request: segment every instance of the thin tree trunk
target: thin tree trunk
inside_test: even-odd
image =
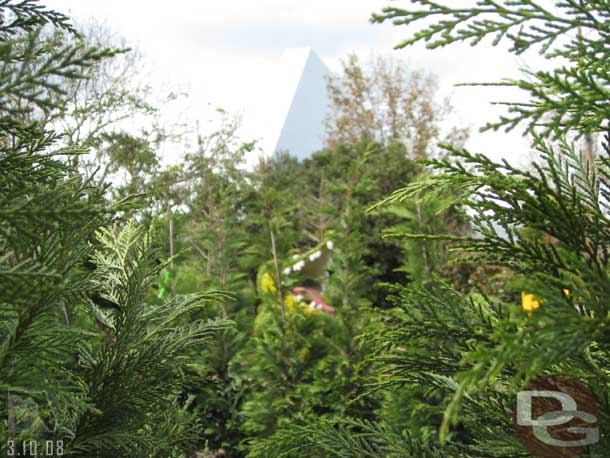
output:
[[[351,227],[349,220],[351,213],[351,202],[354,190],[362,174],[361,170],[357,168],[349,183],[345,196],[343,215],[343,240],[345,244],[349,239]],[[342,306],[346,312],[349,305],[349,277],[351,273],[350,271],[349,260],[346,251],[343,256],[343,279],[344,277],[342,288]]]
[[[588,163],[589,172],[592,173],[594,169],[594,159],[595,161],[593,146],[593,140],[591,135],[587,134],[584,138],[584,147],[583,154],[584,158]]]
[[[430,277],[432,273],[432,268],[430,260],[430,255],[428,249],[428,243],[426,240],[422,240],[422,256],[426,273]],[[417,207],[417,212],[419,231],[421,232],[424,225],[422,208],[420,204],[417,204],[416,209]]]
[[[169,223],[169,255],[171,259],[174,255],[174,235],[173,218],[171,214],[171,211],[168,211]],[[172,263],[173,265],[173,260]]]
[[[594,170],[594,159],[593,142],[592,137],[589,133],[584,136],[584,142],[583,155],[585,160],[588,161],[588,165],[589,173],[592,173]],[[581,45],[583,44],[582,32],[581,27],[578,27],[577,32],[578,39]]]
[[[280,273],[278,256],[277,255],[277,251],[275,235],[273,230],[272,221],[272,210],[273,209],[269,208],[269,227],[273,260],[275,272],[277,293],[278,295],[278,300],[280,301],[281,309],[282,324],[285,324],[285,318],[286,314],[285,305],[282,295],[282,289]]]
[[[218,230],[220,231],[219,236],[219,268],[220,272],[219,273],[221,288],[226,290],[227,284],[226,286],[227,280],[227,269],[225,256],[225,245],[226,241],[224,231],[222,227]]]
[[[347,311],[349,304],[349,281],[350,273],[349,260],[346,251],[343,255],[343,259],[342,261],[343,267],[342,278],[343,276],[342,295],[342,306],[344,311]],[[350,214],[349,205],[348,203],[344,214],[343,235],[343,240],[345,241],[349,240],[350,230],[350,225],[348,219]]]

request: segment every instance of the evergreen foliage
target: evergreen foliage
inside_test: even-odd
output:
[[[510,42],[510,52],[519,54],[536,47],[547,59],[560,61],[554,70],[525,71],[522,79],[504,81],[499,84],[517,87],[529,93],[529,101],[521,103],[507,102],[510,112],[498,121],[489,123],[486,127],[496,129],[503,127],[509,130],[523,123],[531,133],[537,132],[553,138],[561,137],[567,130],[576,129],[579,134],[603,131],[603,125],[610,117],[607,62],[609,57],[608,38],[610,31],[610,15],[607,1],[561,0],[548,5],[532,0],[478,0],[475,7],[452,7],[443,2],[427,0],[414,0],[414,8],[386,7],[382,13],[373,15],[372,20],[376,22],[391,20],[397,25],[414,25],[429,19],[443,18],[423,26],[396,47],[401,48],[423,41],[432,49],[463,41],[475,45],[487,37],[492,37],[494,46],[504,40]]]
[[[39,39],[40,26],[50,23],[73,33],[66,17],[30,1],[16,2],[4,1],[0,4],[2,21],[2,40],[0,44],[0,116],[2,129],[0,143],[0,266],[1,290],[0,411],[1,451],[4,455],[42,453],[30,451],[32,441],[42,447],[48,440],[55,444],[50,456],[177,456],[194,450],[199,444],[193,433],[193,418],[182,407],[180,391],[185,382],[182,373],[194,348],[231,324],[225,320],[184,320],[207,303],[228,300],[224,294],[213,292],[173,298],[161,303],[152,300],[150,289],[164,263],[159,264],[153,236],[121,217],[128,199],[113,205],[105,200],[105,189],[82,177],[68,159],[83,152],[75,148],[59,146],[58,137],[37,114],[62,110],[64,104],[62,87],[66,80],[82,78],[86,69],[117,51],[70,45],[54,47]]]
[[[144,86],[121,86],[114,77],[133,62],[125,49],[104,49],[104,39],[77,35],[67,18],[32,1],[0,0],[0,411],[1,454],[35,440],[62,444],[54,456],[93,457],[413,457],[489,458],[530,456],[513,432],[512,417],[516,393],[537,376],[562,373],[586,382],[598,398],[602,440],[585,451],[589,457],[603,456],[609,448],[610,342],[608,336],[610,159],[607,1],[558,0],[553,8],[530,0],[480,0],[470,7],[457,7],[427,0],[414,0],[409,8],[389,7],[372,20],[422,27],[397,47],[425,42],[432,48],[493,37],[495,45],[507,40],[517,54],[536,47],[558,68],[527,72],[522,79],[499,82],[525,89],[531,101],[508,104],[508,114],[486,128],[525,126],[541,159],[527,170],[463,149],[464,130],[441,134],[442,107],[434,101],[434,83],[381,59],[369,68],[348,56],[342,75],[329,82],[335,110],[329,121],[327,148],[302,161],[280,154],[246,171],[245,157],[257,144],[239,139],[239,120],[219,109],[220,128],[199,136],[182,164],[162,169],[158,139],[166,133],[156,125],[139,133],[122,131],[116,123],[126,112],[155,114]],[[598,132],[606,134],[598,160],[569,141]],[[291,290],[297,286],[314,287],[331,307],[323,310]],[[295,263],[315,261],[323,250],[328,263],[306,274]],[[91,90],[100,97],[82,106],[81,91]],[[99,121],[90,132],[80,121],[92,116]],[[81,160],[86,147],[93,147],[96,161]],[[89,174],[95,161],[102,164],[101,174]]]
[[[2,289],[2,383],[0,407],[3,452],[7,451],[7,438],[17,439],[15,396],[33,398],[41,407],[51,405],[59,412],[82,407],[75,393],[79,391],[78,377],[73,373],[64,374],[62,370],[71,361],[71,352],[83,336],[70,327],[75,308],[86,299],[88,281],[79,268],[90,249],[87,241],[92,239],[95,230],[109,218],[112,210],[103,202],[102,191],[75,174],[58,156],[74,152],[52,149],[58,135],[44,130],[44,125],[28,122],[25,115],[34,110],[49,110],[57,107],[53,101],[60,90],[57,84],[47,83],[47,79],[78,77],[79,71],[112,52],[92,49],[77,58],[72,48],[63,48],[56,51],[51,60],[43,49],[33,49],[37,29],[25,35],[21,33],[50,22],[70,30],[66,18],[29,1],[20,3],[2,2],[3,38],[0,47],[2,74],[0,79],[2,135],[0,157],[3,173],[0,179],[0,242]]]
[[[97,322],[103,333],[101,345],[91,349],[85,348],[79,356],[87,385],[86,398],[95,408],[83,413],[75,426],[74,437],[69,444],[75,455],[90,456],[101,455],[162,456],[168,453],[176,453],[176,449],[193,450],[197,444],[197,438],[185,430],[186,440],[170,429],[168,437],[161,436],[159,429],[169,420],[164,417],[173,410],[181,389],[185,382],[181,373],[189,362],[190,350],[200,347],[200,343],[226,329],[229,324],[226,320],[191,319],[192,314],[212,301],[225,300],[219,292],[213,292],[173,297],[160,304],[147,304],[150,287],[164,266],[156,261],[156,253],[151,248],[153,234],[145,234],[133,223],[129,223],[123,228],[101,229],[98,235],[99,248],[94,252],[91,261],[96,265],[93,280],[96,291],[100,296],[119,307],[101,308],[94,304],[93,309]]]
[[[557,70],[531,73],[528,80],[509,82],[530,92],[532,103],[510,104],[509,115],[489,127],[525,125],[533,134],[542,161],[527,171],[451,145],[442,145],[447,156],[424,162],[432,171],[385,199],[381,205],[430,204],[446,198],[446,205],[463,208],[477,236],[438,235],[403,233],[409,240],[454,241],[454,251],[464,254],[464,260],[504,269],[510,276],[493,295],[482,294],[482,290],[459,291],[439,277],[422,285],[394,286],[391,295],[394,305],[363,338],[373,344],[371,390],[385,394],[378,420],[372,423],[360,419],[324,420],[304,426],[292,426],[281,430],[257,446],[253,456],[346,457],[366,456],[471,457],[529,456],[512,429],[512,414],[517,392],[537,375],[564,374],[588,382],[599,401],[601,441],[587,448],[586,456],[605,456],[608,445],[608,340],[606,331],[608,274],[607,185],[609,176],[607,152],[593,164],[565,137],[568,130],[577,135],[603,131],[608,118],[607,65],[596,58],[607,50],[608,5],[603,2],[558,1],[555,8],[545,9],[534,1],[499,2],[483,0],[471,8],[456,8],[425,0],[416,0],[421,9],[388,8],[373,20],[393,19],[400,25],[435,18],[398,47],[423,40],[432,48],[471,39],[475,44],[489,34],[496,34],[495,44],[507,37],[517,53],[539,43],[548,58],[563,57],[569,63]],[[522,310],[518,294],[523,290],[534,292],[539,301],[537,310]],[[569,33],[580,27],[584,34]]]

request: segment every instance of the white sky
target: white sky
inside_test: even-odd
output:
[[[478,133],[478,128],[487,121],[496,119],[505,108],[489,105],[493,101],[515,100],[515,94],[509,89],[454,87],[456,83],[497,81],[504,77],[517,77],[519,67],[528,66],[539,68],[542,61],[536,53],[517,58],[511,55],[503,48],[494,48],[485,44],[472,48],[467,45],[452,46],[445,49],[427,50],[421,44],[393,52],[392,47],[407,36],[405,28],[389,24],[369,24],[371,12],[378,12],[391,2],[387,0],[236,0],[229,2],[214,0],[42,0],[45,5],[71,15],[81,22],[91,18],[104,21],[131,44],[137,46],[151,63],[156,81],[189,87],[188,117],[202,121],[202,131],[216,106],[243,115],[242,135],[245,140],[269,136],[269,107],[275,105],[278,91],[273,78],[278,69],[278,58],[285,48],[311,46],[332,71],[340,69],[340,60],[349,52],[355,52],[365,59],[373,53],[391,54],[404,60],[409,67],[431,71],[438,76],[443,96],[449,94],[456,111],[454,122],[472,127],[471,139],[467,146],[474,151],[521,162],[528,158],[528,142],[517,132],[506,134],[499,132]]]

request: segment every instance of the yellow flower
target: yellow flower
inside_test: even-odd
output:
[[[305,302],[297,300],[297,297],[292,294],[287,294],[284,299],[286,307],[289,312],[299,311],[308,315],[313,314],[316,310],[310,307]]]
[[[314,314],[317,310],[315,308],[311,307],[305,303],[303,302],[301,302],[301,307],[302,307],[305,314],[310,315]]]
[[[273,278],[269,272],[265,272],[262,276],[261,281],[261,290],[266,293],[273,293],[273,294],[277,293],[277,288],[275,282]]]
[[[295,296],[291,294],[287,294],[284,299],[284,301],[288,310],[291,311],[295,309],[298,305],[298,302]]]
[[[527,311],[528,313],[532,313],[535,309],[539,308],[542,301],[537,299],[535,295],[528,293],[522,292],[521,294],[522,306],[523,310]]]

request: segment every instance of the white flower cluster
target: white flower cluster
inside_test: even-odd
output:
[[[322,310],[322,305],[318,303],[314,300],[313,300],[309,303],[309,307],[313,309],[320,310]]]
[[[323,251],[319,250],[310,255],[309,258],[310,261],[314,261],[322,256],[322,252]]]
[[[296,272],[300,271],[305,265],[305,263],[302,259],[301,261],[299,261],[292,266],[292,270]]]
[[[302,270],[305,265],[305,260],[301,260],[290,266],[283,269],[282,274],[284,275],[288,275],[292,272],[298,272]],[[318,259],[323,255],[322,250],[318,250],[308,255],[308,260],[312,262]],[[326,244],[327,249],[331,250],[335,247],[332,241],[327,241]],[[300,255],[296,254],[292,256],[292,260],[298,259]]]

